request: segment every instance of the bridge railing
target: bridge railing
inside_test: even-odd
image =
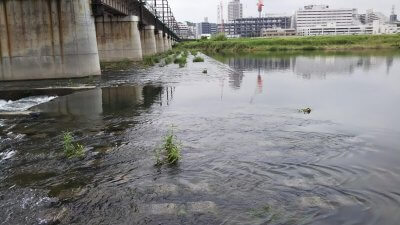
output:
[[[143,6],[149,12],[165,26],[169,30],[173,32],[177,37],[180,32],[178,24],[172,11],[168,0],[92,0],[92,4],[96,6],[93,14],[100,16],[107,12],[113,15],[119,15],[123,16],[132,15],[136,10],[133,8],[141,7]]]
[[[153,13],[153,15],[162,21],[165,25],[167,27],[176,34],[180,34],[179,29],[178,23],[175,18],[174,14],[173,14],[168,0],[143,0],[144,3],[146,8]]]

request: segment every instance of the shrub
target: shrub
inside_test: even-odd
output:
[[[151,56],[147,56],[143,58],[143,61],[144,65],[150,66],[154,66],[155,65],[154,58]]]
[[[227,39],[227,38],[224,33],[219,33],[221,34],[218,34],[212,37],[211,40],[214,41],[226,41]]]
[[[167,65],[171,64],[174,60],[172,56],[169,56],[164,59],[166,65]]]
[[[84,156],[84,148],[82,145],[78,144],[73,144],[74,140],[74,139],[71,133],[69,132],[64,132],[63,135],[63,141],[64,149],[64,153],[67,158],[82,157]]]
[[[203,58],[199,56],[198,56],[194,58],[193,61],[194,62],[204,62],[204,58]]]
[[[177,140],[176,135],[174,135],[174,133],[172,128],[164,138],[164,144],[163,144],[161,149],[157,150],[156,151],[156,165],[161,166],[159,165],[168,164],[177,164],[178,162],[181,158],[181,147]]]
[[[187,58],[183,56],[181,56],[176,58],[175,57],[174,63],[177,64],[182,65],[186,65],[187,63]]]

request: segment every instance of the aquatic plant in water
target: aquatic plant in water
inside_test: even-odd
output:
[[[173,131],[172,128],[164,138],[164,143],[161,148],[156,150],[155,152],[156,156],[156,165],[159,166],[165,164],[177,164],[180,159],[181,159],[181,147],[177,140],[176,136]]]
[[[204,62],[204,58],[203,58],[199,56],[198,56],[194,58],[193,61],[194,62]]]
[[[305,109],[300,109],[298,110],[300,113],[309,114],[313,111],[312,110],[311,108],[303,108]]]
[[[174,61],[175,64],[179,64],[179,67],[182,68],[187,64],[187,57],[183,56],[179,56],[181,57],[177,57]]]
[[[84,156],[84,146],[79,144],[74,144],[74,139],[71,133],[69,132],[64,132],[63,135],[63,141],[64,149],[64,153],[67,158],[80,158]]]

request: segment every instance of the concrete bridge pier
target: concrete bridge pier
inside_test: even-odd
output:
[[[128,16],[124,17],[110,16],[97,17],[95,21],[96,27],[97,42],[99,53],[100,61],[105,62],[121,61],[124,60],[138,61],[142,60],[142,52],[140,32],[138,27],[139,19],[137,16]]]
[[[99,60],[94,22],[91,10],[90,1],[85,0],[2,0],[0,2],[0,81],[21,80],[49,79],[81,77],[101,74]]]
[[[157,49],[155,33],[155,26],[151,25],[147,25],[146,27],[145,25],[141,31],[141,44],[142,48],[143,56],[149,56],[157,54]]]
[[[163,38],[164,42],[164,47],[166,51],[170,50],[169,44],[168,40],[169,41],[168,35],[166,33]]]
[[[156,32],[156,41],[157,53],[162,53],[166,51],[164,44],[164,39],[163,35],[164,37],[163,31],[160,31],[160,30]]]
[[[169,40],[169,48],[172,49],[173,41],[172,37],[170,37]]]

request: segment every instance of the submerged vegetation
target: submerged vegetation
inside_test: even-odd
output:
[[[181,158],[181,147],[177,140],[176,136],[173,131],[172,128],[164,138],[164,143],[161,148],[155,151],[156,155],[156,165],[159,166],[165,164],[177,164],[178,162]]]
[[[80,158],[84,157],[84,149],[83,145],[78,144],[74,144],[74,139],[71,133],[69,132],[64,132],[63,135],[63,139],[64,153],[67,158]]]
[[[248,38],[228,39],[224,36],[216,36],[208,40],[201,40],[179,43],[177,48],[181,50],[186,50],[195,51],[199,50],[207,52],[251,52],[274,51],[289,51],[304,50],[308,51],[319,50],[335,50],[382,49],[400,49],[400,37],[399,33],[394,35],[363,35],[341,36],[324,36],[302,37],[283,37],[261,38]]]

